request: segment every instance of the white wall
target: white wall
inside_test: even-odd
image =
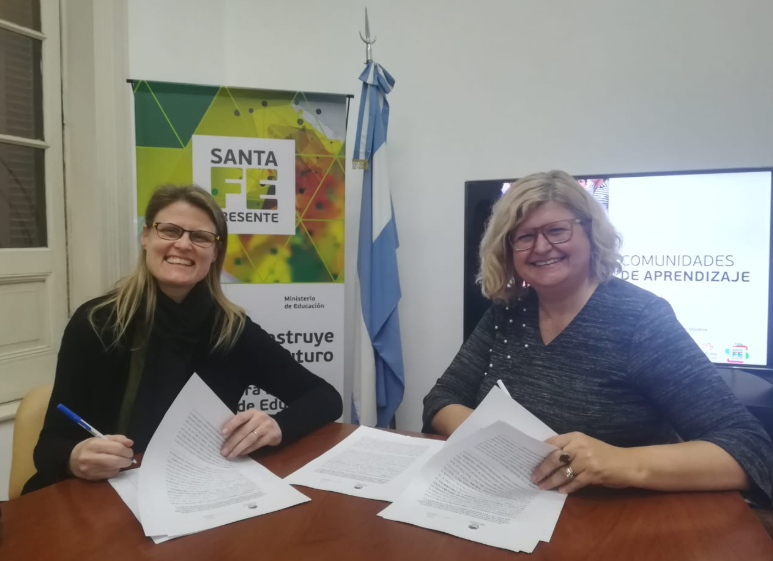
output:
[[[398,413],[399,428],[419,430],[422,398],[449,363],[462,340],[462,290],[463,188],[465,180],[517,176],[558,167],[577,174],[757,166],[773,165],[773,33],[773,4],[768,0],[551,0],[479,0],[473,3],[432,0],[369,0],[372,33],[378,36],[373,55],[395,76],[389,135],[394,206],[402,245],[399,254],[403,298],[400,309],[407,383],[405,400]],[[296,0],[280,2],[245,0],[132,0],[129,4],[130,73],[132,78],[246,86],[259,88],[357,93],[365,50],[359,39],[365,3],[358,0]],[[348,173],[347,279],[354,279],[359,175]]]

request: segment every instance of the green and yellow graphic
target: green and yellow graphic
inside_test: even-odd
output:
[[[231,234],[223,274],[223,283],[344,283],[344,221],[346,108],[347,98],[342,95],[275,91],[143,81],[134,83],[138,213],[142,218],[151,192],[161,184],[193,184],[193,136],[208,136],[293,140],[295,148],[295,234],[289,235]],[[227,194],[240,194],[244,185],[247,209],[259,212],[275,212],[277,203],[273,183],[288,176],[289,170],[228,167],[212,164],[210,192],[225,210]]]

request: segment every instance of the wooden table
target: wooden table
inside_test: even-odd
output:
[[[540,543],[532,555],[516,554],[414,526],[381,519],[377,515],[387,503],[300,487],[312,501],[295,507],[156,545],[144,536],[140,525],[107,482],[90,483],[80,480],[69,480],[3,504],[0,525],[0,561],[76,560],[80,561],[197,560],[371,560],[502,560],[509,559],[591,561],[620,560],[673,561],[773,561],[773,543],[737,492],[664,494],[638,491],[598,491],[569,496],[550,543]],[[357,427],[332,423],[287,448],[258,454],[259,461],[282,478],[339,442]]]

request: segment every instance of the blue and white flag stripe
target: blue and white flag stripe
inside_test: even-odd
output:
[[[356,331],[354,397],[355,412],[361,424],[373,426],[388,426],[402,400],[404,391],[404,374],[398,312],[398,304],[401,296],[396,255],[398,240],[389,185],[386,141],[389,110],[386,94],[393,88],[394,80],[380,65],[370,62],[360,77],[363,86],[353,159],[368,161],[363,178],[358,255],[357,300],[359,327]]]
[[[389,116],[389,106],[386,96],[392,89],[394,85],[394,79],[385,69],[376,63],[369,62],[359,78],[363,83],[361,95],[354,149],[353,160],[360,160],[369,161],[375,151],[377,142],[385,143]],[[381,139],[376,139],[374,124],[376,120],[382,121],[383,129],[383,135]]]

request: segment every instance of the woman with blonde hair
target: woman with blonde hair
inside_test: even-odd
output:
[[[560,434],[547,440],[558,448],[536,470],[531,479],[542,488],[570,493],[588,485],[674,490],[756,490],[770,500],[773,493],[773,447],[762,427],[737,400],[716,370],[676,318],[667,301],[613,276],[621,269],[620,240],[602,207],[567,173],[554,171],[530,175],[514,183],[494,207],[480,247],[482,293],[494,302],[440,379],[424,399],[424,430],[451,435],[501,378],[513,398]]]
[[[234,412],[247,387],[253,384],[282,400],[288,407],[272,417],[253,408],[237,414],[221,428],[226,440],[220,452],[229,459],[249,453],[261,447],[287,443],[342,415],[341,397],[333,387],[296,362],[284,348],[224,296],[220,282],[228,241],[227,224],[214,198],[196,186],[169,186],[158,188],[148,202],[141,239],[142,249],[135,270],[108,294],[83,304],[74,314],[65,330],[59,354],[53,392],[34,457],[37,473],[25,484],[25,493],[71,476],[93,480],[109,478],[130,465],[133,454],[144,450],[173,400],[195,371]],[[61,402],[108,435],[108,440],[90,437],[55,408]]]

